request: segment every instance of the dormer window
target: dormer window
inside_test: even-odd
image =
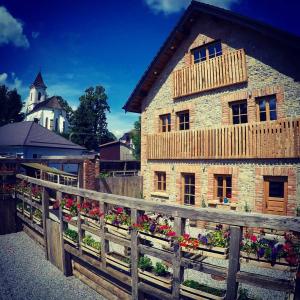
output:
[[[213,42],[200,47],[198,47],[190,51],[193,53],[194,63],[198,63],[215,57],[222,55],[222,48],[221,41],[215,41],[217,42]]]

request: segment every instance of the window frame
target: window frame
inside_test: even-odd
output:
[[[167,185],[166,180],[166,172],[164,171],[155,171],[154,178],[155,176],[154,185],[154,190],[157,192],[166,192]],[[159,182],[161,187],[159,190]]]
[[[260,122],[265,122],[278,120],[278,103],[277,99],[276,94],[273,94],[264,96],[260,97],[256,97],[255,99],[256,105],[256,112],[257,120]],[[265,108],[266,120],[261,120],[261,115],[260,104],[259,104],[261,100],[265,100]],[[270,110],[270,101],[271,99],[275,99],[275,110]],[[270,114],[271,111],[275,111],[276,115],[276,119],[272,120],[270,118],[271,115]]]
[[[188,109],[186,110],[176,112],[177,126],[177,128],[179,131],[190,130],[190,110]],[[185,117],[184,116],[184,121],[182,122],[180,120],[180,116],[182,115],[188,115],[188,120],[187,122]],[[180,127],[183,123],[183,129],[180,129]]]
[[[171,118],[171,113],[169,113],[165,114],[159,115],[159,132],[170,132],[171,130],[172,119]],[[166,121],[165,125],[164,122],[164,121]],[[165,127],[165,131],[164,129]]]
[[[238,125],[245,124],[249,123],[248,106],[248,102],[247,99],[242,99],[244,100],[233,101],[229,102],[230,114],[230,118],[232,126],[233,125]],[[238,115],[235,115],[233,112],[233,106],[235,105],[239,105],[243,104],[244,102],[246,105],[246,114],[241,114],[240,105],[239,107],[239,111]],[[247,122],[241,122],[241,117],[246,115],[247,119]],[[239,118],[239,123],[234,123],[234,116],[238,116]]]
[[[193,64],[195,64],[207,61],[208,60],[223,55],[223,50],[222,43],[220,39],[218,39],[205,44],[194,48],[190,50],[190,52],[192,56]],[[213,57],[210,57],[209,48],[215,44],[220,44],[220,47],[221,51],[215,53]],[[195,57],[195,52],[198,51],[199,51],[200,54],[202,49],[203,50],[204,48],[205,52],[205,59],[203,55],[203,59],[200,58],[201,56],[199,55],[199,59],[196,60]],[[220,53],[217,55],[215,54]]]
[[[222,201],[223,201],[225,197],[229,199],[231,201],[233,197],[232,193],[233,187],[232,178],[232,174],[214,174],[214,183],[215,181],[214,190],[214,198],[216,199],[220,199],[220,197],[222,197]],[[231,181],[231,186],[229,187],[227,187],[226,177],[227,178],[230,177]],[[218,196],[218,189],[221,187],[222,187],[222,195],[223,196]],[[219,186],[218,181],[218,177],[221,177],[222,179],[222,185],[223,186]],[[230,189],[231,196],[229,197],[227,197],[227,189]]]
[[[196,178],[195,173],[183,173],[181,174],[182,178],[182,191],[181,193],[182,197],[182,201],[184,205],[193,206],[195,206],[196,202]],[[193,183],[186,183],[186,179],[189,177],[193,177]],[[189,188],[189,193],[187,193],[185,192],[186,188],[187,185]],[[191,191],[191,187],[194,187],[194,192],[192,195]],[[188,204],[186,201],[186,196],[188,196]],[[193,197],[193,203],[191,203],[191,197]]]

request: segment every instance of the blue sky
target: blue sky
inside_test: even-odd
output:
[[[189,4],[189,0],[116,0],[112,1],[96,0],[75,1],[71,0],[25,0],[0,0],[0,83],[5,83],[11,88],[16,87],[25,102],[28,94],[28,88],[40,68],[47,86],[49,95],[61,95],[75,108],[78,104],[78,99],[87,87],[100,84],[105,87],[108,95],[111,112],[108,116],[109,129],[118,135],[132,128],[134,122],[137,118],[137,114],[124,113],[122,107],[156,53],[182,14],[185,7]],[[207,3],[223,7],[253,18],[260,20],[287,31],[300,35],[299,11],[300,7],[299,0],[206,0]]]

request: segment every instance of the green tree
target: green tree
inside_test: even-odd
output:
[[[16,89],[10,90],[4,85],[0,85],[0,126],[2,126],[8,123],[15,122],[19,122],[23,120],[24,118],[24,113],[21,113],[22,108],[23,104],[21,100],[21,96],[18,94]]]
[[[107,122],[106,113],[110,112],[110,108],[107,102],[108,97],[106,95],[104,87],[100,86],[96,86],[95,88],[93,87],[88,88],[85,92],[85,94],[80,97],[80,103],[77,109],[74,113],[71,119],[71,129],[72,141],[79,144],[84,146],[88,149],[98,150],[100,144],[111,141],[113,137],[107,128]]]
[[[131,132],[131,136],[134,146],[134,157],[138,160],[140,160],[141,150],[141,119],[139,116],[138,122],[137,120],[134,124],[134,128]]]

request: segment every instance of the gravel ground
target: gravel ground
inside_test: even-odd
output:
[[[43,250],[23,232],[11,234],[0,236],[0,300],[45,300],[49,299],[53,300],[57,299],[72,300],[82,299],[91,300],[106,299],[74,277],[66,277],[55,267],[51,263],[45,259]]]

